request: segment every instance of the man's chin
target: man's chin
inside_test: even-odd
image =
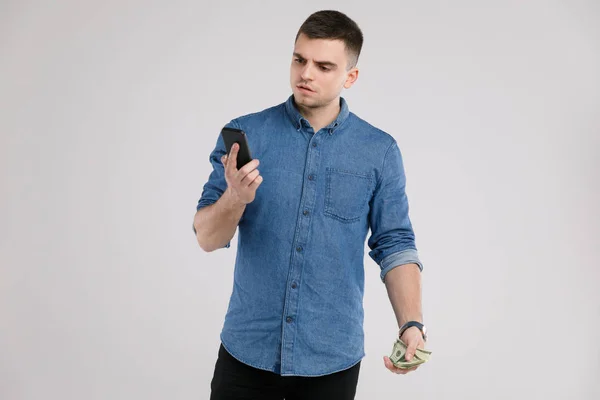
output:
[[[319,103],[317,99],[301,94],[303,93],[298,93],[294,90],[294,99],[297,105],[298,104],[307,107],[318,107]]]

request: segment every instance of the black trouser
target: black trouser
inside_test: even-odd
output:
[[[211,400],[295,400],[352,400],[355,396],[360,366],[360,362],[349,369],[332,374],[318,377],[281,376],[275,373],[254,368],[242,363],[229,354],[221,344],[211,385]]]

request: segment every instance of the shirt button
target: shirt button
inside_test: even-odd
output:
[[[307,216],[309,213],[309,211],[308,210],[304,210],[303,213],[303,215]]]
[[[314,181],[314,177],[312,174],[308,176],[308,179],[312,181],[313,179]]]
[[[301,252],[302,251],[302,247],[300,246],[299,246],[296,248],[297,252]]]
[[[292,289],[296,289],[297,287],[297,285],[294,281],[291,285]]]
[[[291,323],[293,321],[292,317],[287,317],[286,320],[287,323]]]
[[[313,142],[312,145],[312,147],[317,147],[317,143],[315,142]]]

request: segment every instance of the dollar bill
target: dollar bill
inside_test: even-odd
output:
[[[432,352],[424,349],[417,349],[413,357],[410,361],[407,361],[405,357],[407,348],[406,344],[398,338],[394,344],[392,354],[390,355],[390,359],[395,367],[402,369],[409,369],[426,362],[429,360],[431,353]]]

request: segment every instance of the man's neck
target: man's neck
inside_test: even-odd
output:
[[[310,108],[297,105],[299,112],[304,118],[308,120],[315,133],[324,127],[332,123],[337,117],[340,111],[340,100],[339,97],[323,107],[314,108]]]

